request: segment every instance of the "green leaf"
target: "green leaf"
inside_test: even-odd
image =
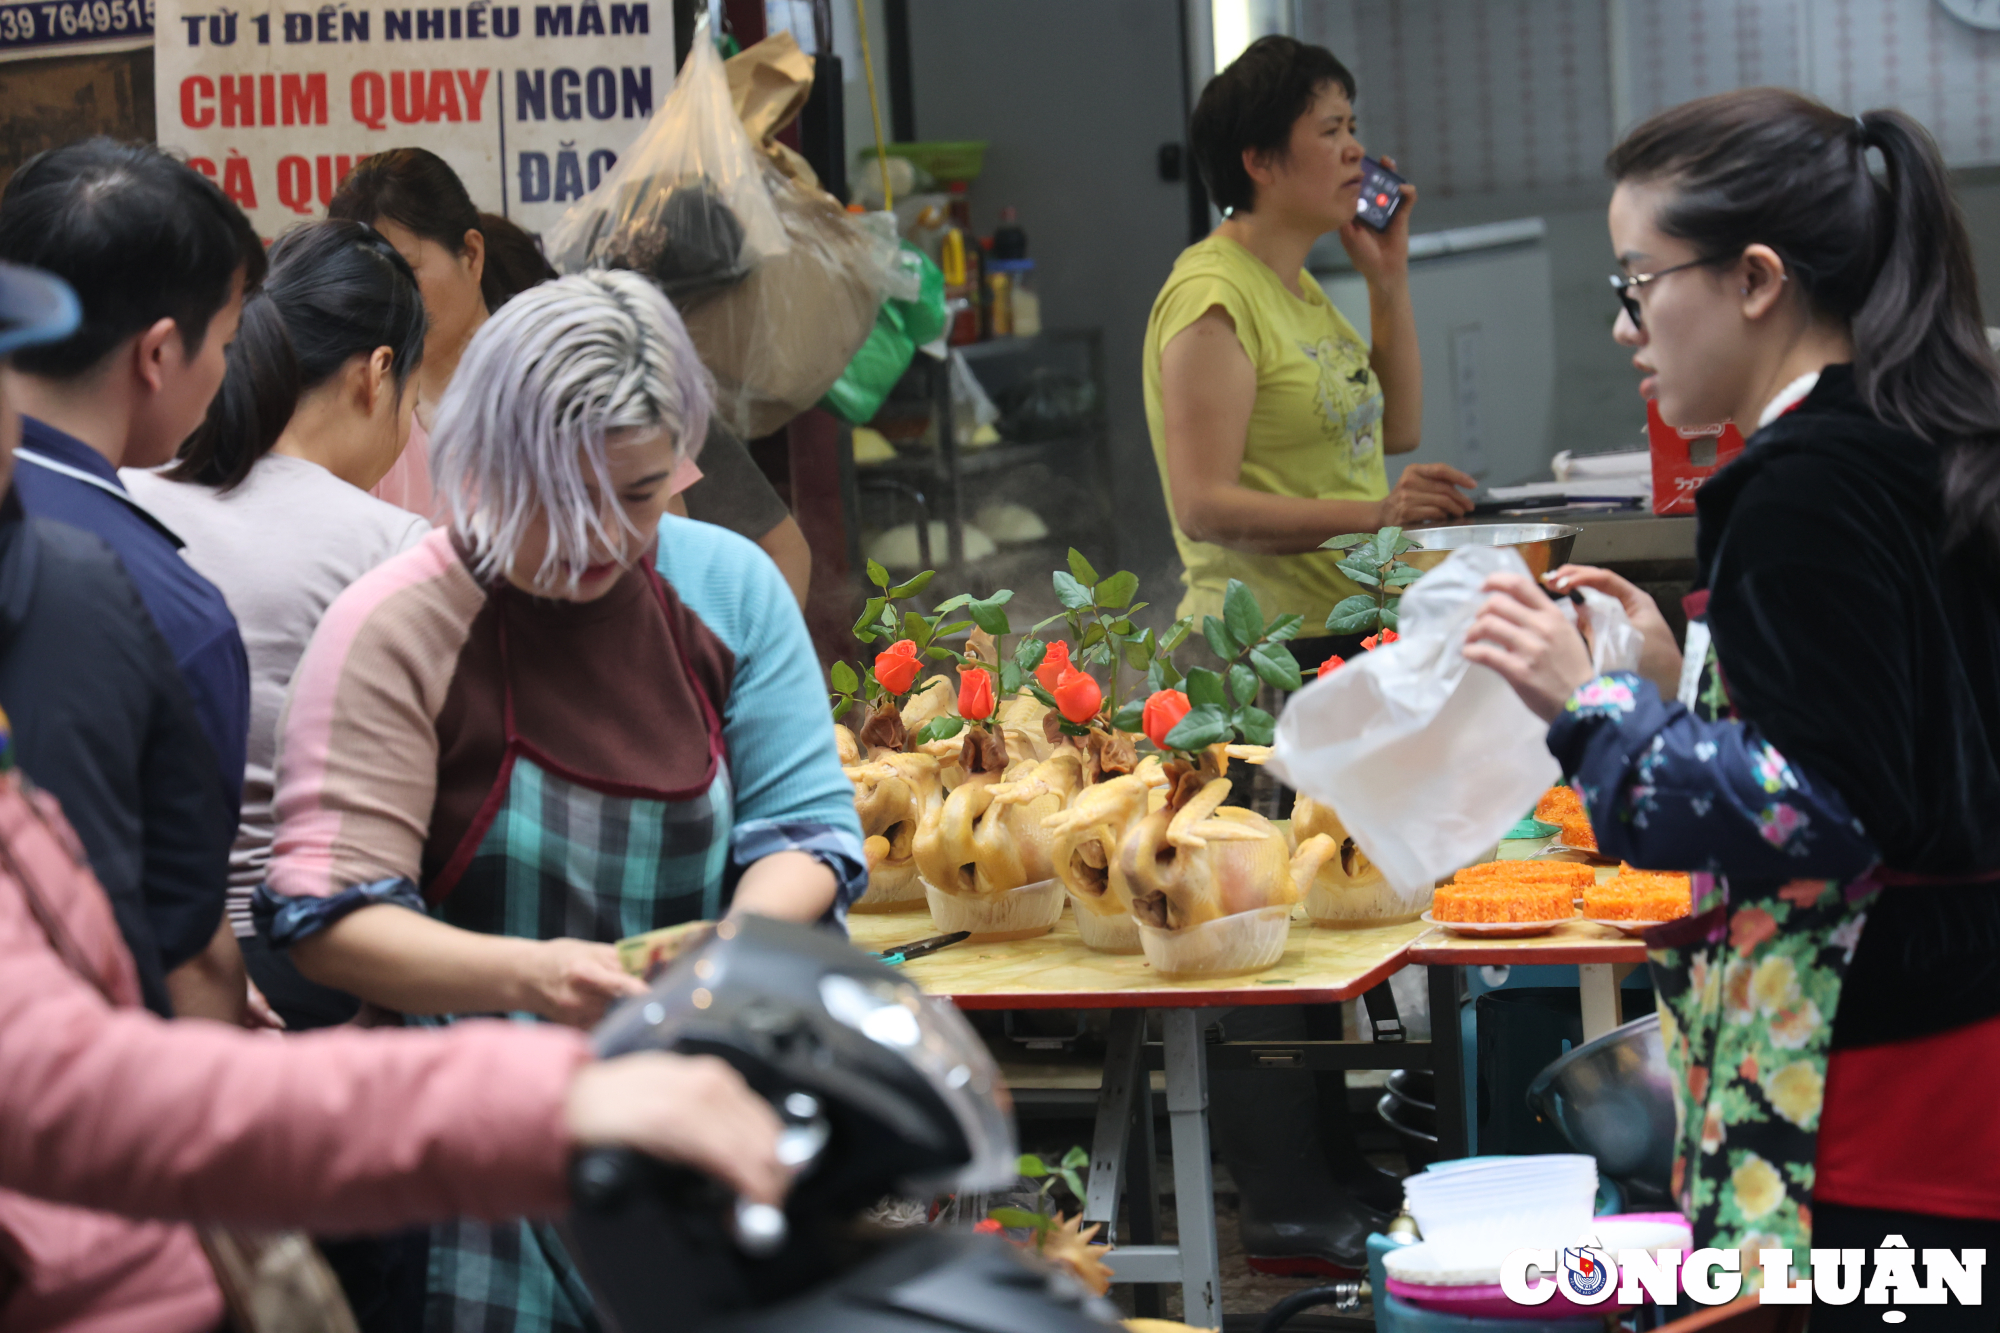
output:
[[[1003,1206],[990,1209],[986,1217],[1008,1228],[1021,1228],[1039,1230],[1046,1224],[1045,1216],[1019,1207]]]
[[[1348,533],[1331,538],[1321,543],[1321,549],[1346,550],[1373,539],[1373,533]]]
[[[1357,594],[1345,598],[1334,608],[1327,621],[1325,627],[1330,633],[1354,633],[1366,628],[1373,628],[1376,605],[1372,597]],[[1353,626],[1346,629],[1340,626]]]
[[[1112,718],[1111,725],[1116,730],[1135,733],[1142,731],[1144,699],[1133,699],[1118,709]]]
[[[1084,667],[1109,665],[1112,661],[1111,650],[1107,644],[1099,643],[1082,650],[1078,659],[1079,664]]]
[[[1398,588],[1408,587],[1428,572],[1397,561],[1384,581],[1387,587]]]
[[[1304,622],[1304,616],[1292,613],[1288,613],[1279,616],[1270,623],[1264,634],[1264,641],[1269,644],[1276,644],[1288,641],[1296,637]]]
[[[1167,688],[1166,679],[1167,668],[1164,662],[1156,659],[1147,666],[1143,692],[1147,698],[1161,690]]]
[[[1130,603],[1138,588],[1138,576],[1128,571],[1120,571],[1095,584],[1094,594],[1097,605],[1112,609],[1122,609]]]
[[[1024,671],[1031,671],[1038,667],[1045,658],[1048,648],[1046,641],[1031,637],[1024,637],[1017,645],[1015,660]]]
[[[887,598],[878,596],[868,599],[861,614],[853,628],[853,634],[872,642],[874,637],[863,633],[872,627],[887,605]]]
[[[1087,608],[1092,604],[1091,593],[1087,586],[1068,573],[1058,571],[1053,574],[1054,591],[1061,605],[1072,611]]]
[[[1338,563],[1337,568],[1357,583],[1365,587],[1374,587],[1380,584],[1376,566],[1359,556],[1352,556]]]
[[[1052,709],[1057,706],[1053,695],[1036,680],[1029,678],[1023,681],[1023,687],[1035,698],[1046,707]]]
[[[1218,704],[1202,704],[1195,707],[1170,731],[1165,739],[1167,748],[1182,750],[1198,750],[1229,738],[1231,731],[1226,712]]]
[[[1070,572],[1078,582],[1084,585],[1094,585],[1099,582],[1099,576],[1084,556],[1072,546],[1067,553],[1067,564]]]
[[[1248,666],[1239,662],[1229,668],[1227,678],[1231,695],[1238,704],[1248,704],[1255,699],[1258,688],[1257,674]]]
[[[973,627],[974,622],[970,620],[960,620],[946,624],[933,626],[933,639],[955,636]],[[933,617],[934,621],[940,617]]]
[[[1161,670],[1162,688],[1182,688],[1184,684],[1184,678],[1171,661],[1163,658],[1158,660],[1157,664]]]
[[[1271,714],[1259,708],[1246,705],[1242,710],[1239,725],[1246,743],[1257,745],[1272,745],[1275,738],[1275,720]]]
[[[1173,624],[1166,635],[1160,642],[1161,650],[1169,653],[1179,648],[1188,638],[1192,632],[1194,621],[1192,617],[1182,617]]]
[[[884,567],[877,561],[870,559],[866,562],[867,576],[876,586],[886,590],[890,587],[890,577]]]
[[[837,700],[833,707],[832,716],[834,721],[839,721],[853,706],[856,700],[851,696],[834,696]]]
[[[1042,1179],[1050,1174],[1049,1169],[1038,1155],[1030,1154],[1022,1154],[1017,1161],[1017,1171],[1019,1175],[1032,1179]]]
[[[1103,641],[1106,635],[1106,627],[1100,622],[1092,624],[1085,632],[1078,645],[1079,648],[1087,648]]]
[[[1242,650],[1242,645],[1234,639],[1224,622],[1213,616],[1204,616],[1202,624],[1202,632],[1212,651],[1226,662],[1237,656]]]
[[[913,739],[918,745],[937,740],[945,740],[957,736],[964,728],[966,724],[964,719],[956,716],[940,715],[930,719],[920,728]]]
[[[1128,615],[1135,615],[1141,610],[1150,605],[1150,603],[1144,602],[1136,602],[1125,608]]]
[[[1282,691],[1294,691],[1302,687],[1301,669],[1292,654],[1280,645],[1261,645],[1250,652],[1250,664],[1258,677],[1275,689]]]
[[[1396,544],[1403,534],[1403,529],[1399,526],[1384,527],[1374,535],[1374,543],[1375,563],[1380,564],[1387,563],[1395,554]]]
[[[1186,690],[1191,703],[1198,706],[1207,705],[1220,709],[1226,707],[1226,702],[1222,677],[1216,672],[1203,668],[1194,668],[1187,673]]]
[[[957,594],[938,605],[933,611],[933,616],[941,618],[948,613],[962,606],[966,606],[975,600],[970,594]],[[996,598],[1000,598],[1001,594],[995,594]]]
[[[850,695],[859,688],[859,679],[851,665],[844,661],[836,661],[830,671],[830,680],[835,689]]]
[[[1412,539],[1407,536],[1402,536],[1396,541],[1394,550],[1395,554],[1399,555],[1410,550],[1422,548],[1423,544],[1419,541]]]
[[[1261,637],[1265,623],[1256,594],[1245,584],[1232,578],[1227,584],[1224,601],[1224,621],[1234,639],[1240,644],[1247,646],[1254,643]]]
[[[1082,1179],[1074,1169],[1066,1167],[1059,1169],[1057,1173],[1077,1201],[1083,1202],[1085,1198],[1085,1193]]]
[[[975,623],[988,634],[999,636],[1010,632],[1009,620],[1001,603],[993,599],[971,602],[967,610]]]
[[[911,640],[920,650],[928,645],[931,635],[930,623],[921,615],[913,611],[905,612],[902,624],[902,637]]]
[[[1079,1146],[1074,1145],[1065,1154],[1060,1163],[1062,1167],[1074,1170],[1088,1167],[1090,1160],[1088,1152]]]
[[[1142,639],[1133,639],[1123,643],[1123,653],[1126,664],[1135,670],[1142,671],[1147,669],[1152,659],[1152,654],[1146,642]]]
[[[1399,628],[1399,612],[1395,607],[1391,606],[1383,609],[1381,613],[1383,628],[1393,630]]]
[[[1342,635],[1368,633],[1378,628],[1378,613],[1371,601],[1364,610],[1344,615],[1337,609],[1327,622],[1326,627],[1330,633]]]
[[[1013,696],[1020,691],[1025,672],[1018,663],[1012,660],[1001,663],[999,673],[999,689],[1002,696]]]
[[[935,574],[935,570],[925,570],[907,581],[888,589],[887,595],[893,599],[901,599],[918,595],[929,585]]]
[[[955,661],[961,658],[959,654],[950,649],[933,645],[923,650],[924,656],[933,661]]]

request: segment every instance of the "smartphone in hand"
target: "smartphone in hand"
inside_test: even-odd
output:
[[[1406,180],[1371,157],[1364,157],[1362,189],[1356,215],[1360,222],[1379,233],[1386,231],[1404,201],[1399,189]]]

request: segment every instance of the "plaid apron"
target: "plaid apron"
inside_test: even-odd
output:
[[[1816,1143],[1834,1020],[1843,985],[1879,883],[1872,873],[1857,880],[1731,881],[1721,876],[1693,875],[1694,915],[1645,933],[1668,1062],[1676,1077],[1676,1148],[1671,1185],[1676,1204],[1691,1223],[1696,1246],[1743,1250],[1745,1291],[1762,1285],[1756,1250],[1790,1247],[1802,1272],[1810,1243]],[[1706,592],[1689,595],[1690,656],[1681,699],[1703,721],[1735,716],[1705,623]]]
[[[568,937],[606,942],[661,927],[720,916],[734,804],[719,719],[677,637],[676,647],[702,705],[710,760],[708,779],[677,792],[645,790],[567,770],[516,731],[504,609],[498,623],[507,747],[492,789],[451,860],[425,890],[433,916],[466,930],[542,940]],[[591,1296],[550,1224],[516,1220],[494,1224],[461,1218],[431,1227],[424,1322],[427,1333],[602,1333]]]

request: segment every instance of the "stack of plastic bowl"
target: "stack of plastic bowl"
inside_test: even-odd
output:
[[[1428,1247],[1451,1268],[1470,1268],[1499,1263],[1511,1251],[1522,1248],[1557,1248],[1573,1244],[1590,1226],[1598,1186],[1596,1162],[1591,1156],[1573,1154],[1548,1154],[1513,1157],[1470,1159],[1438,1163],[1404,1181],[1405,1198]]]

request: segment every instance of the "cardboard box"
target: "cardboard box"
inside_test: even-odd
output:
[[[1653,512],[1657,515],[1692,515],[1695,511],[1695,492],[1709,478],[1743,451],[1746,441],[1733,423],[1693,428],[1670,427],[1662,420],[1655,402],[1647,402],[1647,424],[1653,482]]]

